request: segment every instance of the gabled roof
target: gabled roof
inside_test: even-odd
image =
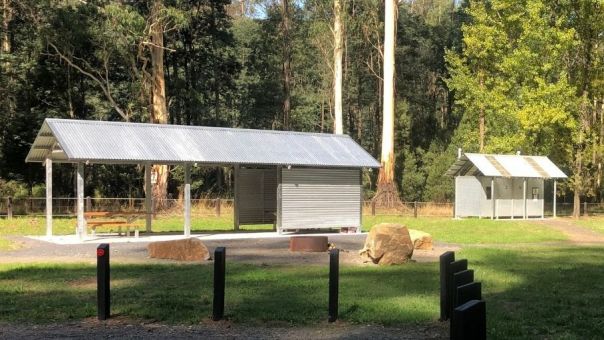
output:
[[[342,135],[261,130],[175,125],[56,119],[46,119],[43,124],[26,158],[26,162],[43,162],[49,153],[53,161],[67,163],[84,162],[110,164],[138,164],[143,163],[166,164],[195,163],[214,165],[229,164],[340,167],[359,167],[376,168],[381,165],[358,144],[348,136]]]
[[[480,175],[488,177],[507,177],[550,178],[568,178],[547,156],[513,155],[481,154],[473,153],[465,153],[447,170],[446,175],[451,176],[471,176]]]

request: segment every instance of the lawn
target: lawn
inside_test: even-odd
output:
[[[599,338],[604,324],[601,308],[604,303],[604,270],[604,249],[585,247],[530,247],[525,250],[472,248],[458,252],[457,258],[467,258],[477,280],[482,282],[488,313],[488,332],[490,338],[553,338],[576,339]],[[296,324],[315,324],[326,321],[328,267],[312,266],[287,266],[271,267],[228,263],[227,268],[226,317],[232,321],[248,323],[281,322]],[[372,323],[388,325],[421,324],[428,326],[437,320],[439,313],[438,290],[438,264],[412,263],[404,266],[382,267],[342,267],[340,281],[340,320],[351,323]],[[211,316],[211,300],[212,265],[137,265],[115,264],[112,268],[112,307],[114,315],[135,319],[154,320],[169,323],[196,323]],[[95,317],[95,267],[90,265],[63,264],[5,265],[0,266],[0,321],[45,323]]]
[[[363,225],[364,230],[368,231],[373,225],[380,223],[400,223],[412,229],[417,229],[430,233],[434,239],[443,242],[466,244],[494,244],[517,243],[532,243],[556,241],[562,241],[567,239],[562,233],[546,227],[533,221],[476,219],[463,219],[457,220],[449,218],[417,218],[380,215],[382,216],[364,216]]]
[[[415,218],[396,216],[363,216],[363,228],[366,232],[375,224],[387,222],[392,223],[400,223],[432,234],[435,239],[442,242],[469,244],[534,243],[566,240],[565,236],[561,233],[534,222],[528,221],[520,221],[477,219],[454,220],[450,218]],[[45,219],[38,217],[27,218],[0,219],[0,235],[43,235],[45,231]],[[202,217],[192,217],[192,232],[223,231],[233,231],[233,220],[231,216],[204,216]],[[164,216],[153,220],[153,232],[182,232],[183,218],[178,216]],[[53,234],[58,235],[75,233],[75,218],[54,218],[53,223]],[[256,225],[254,226],[242,226],[242,230],[272,230],[273,225]],[[144,221],[139,221],[142,230],[144,230]]]

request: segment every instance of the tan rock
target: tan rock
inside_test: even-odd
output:
[[[210,254],[208,249],[202,242],[200,239],[193,238],[178,240],[153,242],[148,245],[148,253],[151,258],[169,259],[181,261],[202,261],[210,259]]]
[[[408,262],[412,257],[414,246],[407,228],[403,225],[397,224],[382,223],[372,227],[366,239],[364,247],[360,252],[361,256],[365,257],[373,262],[381,265],[400,264]]]
[[[425,232],[417,230],[409,229],[410,236],[413,243],[415,249],[426,250],[432,250],[433,248],[433,240],[431,235]]]

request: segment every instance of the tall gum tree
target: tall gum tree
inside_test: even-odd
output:
[[[394,178],[395,159],[394,146],[394,125],[395,103],[395,59],[396,37],[396,26],[398,15],[398,4],[396,0],[385,0],[384,40],[383,67],[383,108],[382,131],[381,158],[380,157],[381,166],[378,176],[376,197],[374,198],[378,204],[388,207],[392,207],[400,201]]]
[[[334,39],[334,87],[334,134],[343,134],[342,93],[342,85],[343,69],[342,65],[343,51],[343,36],[344,32],[343,28],[342,11],[342,2],[345,0],[334,0],[334,27],[333,31]]]

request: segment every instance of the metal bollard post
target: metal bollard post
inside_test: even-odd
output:
[[[462,305],[472,300],[482,300],[481,287],[481,282],[473,282],[463,285],[459,286],[457,289],[457,300],[458,305]]]
[[[109,244],[100,244],[97,248],[97,304],[98,320],[107,320],[110,316],[110,248]]]
[[[468,340],[466,339],[481,340],[486,339],[486,303],[482,300],[472,300],[454,309],[453,313],[451,317],[450,338],[452,340]]]
[[[474,270],[464,270],[453,274],[453,286],[454,292],[452,296],[452,310],[460,305],[457,298],[458,294],[458,287],[474,282]]]
[[[445,321],[449,319],[449,304],[450,306],[448,291],[448,283],[447,279],[449,274],[449,267],[450,263],[455,261],[455,253],[451,251],[447,251],[440,256],[440,321]]]
[[[213,320],[218,321],[222,319],[224,315],[225,286],[225,263],[226,251],[225,247],[216,247],[214,254],[214,286],[213,309]]]
[[[468,262],[465,258],[461,260],[456,261],[449,263],[449,268],[447,272],[447,300],[446,298],[447,304],[447,311],[449,318],[452,316],[453,305],[457,287],[454,284],[454,274],[468,269]]]
[[[331,249],[330,252],[330,260],[329,283],[329,301],[328,322],[335,322],[338,317],[338,306],[339,284],[339,249]]]

